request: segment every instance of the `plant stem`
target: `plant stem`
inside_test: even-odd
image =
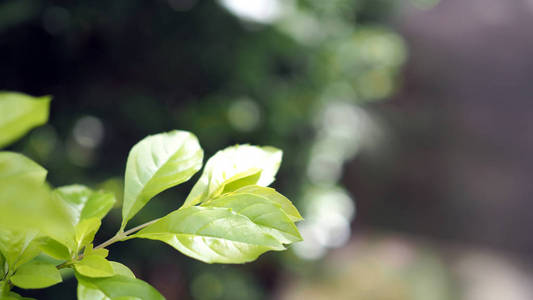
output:
[[[97,246],[93,248],[95,249],[104,248],[116,242],[121,241],[128,237],[129,235],[138,231],[154,223],[160,219],[156,219],[151,221],[150,221],[133,228],[124,232],[120,232],[108,240]]]

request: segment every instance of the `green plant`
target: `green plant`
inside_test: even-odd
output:
[[[294,223],[302,219],[298,211],[287,198],[267,186],[273,182],[282,159],[282,152],[276,148],[245,145],[232,146],[218,152],[208,160],[201,176],[180,208],[163,217],[126,230],[127,224],[155,195],[188,180],[202,167],[203,151],[196,137],[190,132],[176,130],[146,137],[132,148],[127,159],[121,225],[116,235],[100,245],[92,245],[103,218],[115,204],[114,194],[104,191],[96,191],[80,184],[53,188],[46,183],[47,170],[21,154],[7,151],[0,151],[0,299],[27,299],[11,291],[12,286],[28,289],[49,287],[62,281],[61,269],[73,268],[78,284],[77,299],[163,299],[162,295],[147,283],[136,278],[125,265],[107,260],[107,247],[116,242],[139,238],[163,241],[188,256],[207,263],[242,263],[252,261],[264,252],[284,250],[285,245],[300,241],[301,237]],[[36,98],[18,93],[1,92],[0,97],[0,147],[7,145],[33,128],[47,121],[50,97]]]

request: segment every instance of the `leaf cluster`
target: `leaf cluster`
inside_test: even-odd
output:
[[[121,263],[108,260],[108,246],[114,243],[136,238],[162,241],[185,255],[207,263],[243,263],[252,261],[265,252],[284,250],[286,246],[302,239],[295,225],[303,217],[288,199],[268,186],[273,182],[281,162],[282,152],[277,148],[246,145],[237,145],[221,150],[208,160],[199,179],[182,205],[167,215],[127,230],[128,223],[150,200],[163,191],[187,181],[202,168],[203,151],[196,137],[190,132],[175,130],[145,137],[130,150],[126,165],[121,226],[115,235],[105,242],[95,246],[93,240],[101,225],[102,220],[115,205],[115,196],[111,193],[76,184],[54,188],[46,182],[47,170],[22,154],[0,150],[0,299],[27,299],[11,291],[12,286],[28,289],[45,288],[63,281],[59,269],[72,268],[78,283],[78,300],[105,299],[164,299],[160,293],[147,283],[137,278],[130,269]],[[50,97],[35,98],[24,94],[3,92],[0,95],[0,148],[15,140],[33,128],[47,122]]]

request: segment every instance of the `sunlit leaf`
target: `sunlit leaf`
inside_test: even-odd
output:
[[[12,92],[0,91],[0,148],[4,147],[22,136],[35,127],[44,124],[48,120],[49,108],[51,97],[47,96],[39,97],[34,97],[20,93]]]
[[[127,222],[153,197],[164,190],[186,181],[201,168],[203,156],[203,151],[200,146],[196,137],[192,134],[188,132],[176,130],[169,132],[146,137],[134,146],[129,154],[126,168],[124,198],[122,216],[123,214],[122,228],[124,228]]]
[[[44,168],[30,159],[21,154],[7,151],[0,151],[0,180],[10,178],[17,179],[15,178],[30,180],[34,180],[38,183],[44,183],[47,173],[47,172]]]
[[[278,193],[270,189],[263,187],[255,186],[255,189],[250,189],[244,188],[235,192],[226,194],[213,200],[206,202],[201,206],[210,207],[214,207],[231,208],[237,214],[245,216],[258,225],[266,232],[272,235],[282,243],[286,244],[302,240],[297,228],[285,212],[280,204],[276,200],[283,197]],[[270,199],[270,195],[274,195],[274,199]]]
[[[299,221],[303,219],[297,209],[292,203],[291,201],[281,194],[274,190],[275,189],[254,185],[250,185],[239,189],[235,192],[241,194],[245,193],[257,195],[264,197],[270,201],[275,203],[280,206],[293,222]]]
[[[280,165],[282,157],[282,153],[279,149],[267,146],[262,147],[247,145],[237,145],[225,149],[218,152],[212,157],[207,162],[202,175],[191,191],[182,207],[187,207],[192,206],[219,195],[224,191],[228,192],[248,184],[254,184],[262,186],[268,186],[273,182]],[[226,184],[230,187],[225,188]]]
[[[82,275],[89,277],[109,277],[115,274],[113,267],[110,262],[103,257],[99,255],[89,255],[84,257],[81,261],[75,263],[74,266],[75,270]]]
[[[175,248],[184,254],[208,263],[242,263],[254,260],[261,254],[270,250],[284,250],[284,246],[271,235],[263,231],[260,227],[245,216],[237,214],[228,208],[206,207],[199,207],[195,206],[175,211],[137,233],[134,237],[144,238],[163,241]]]
[[[76,277],[78,281],[78,288],[77,292],[78,300],[163,300],[165,299],[157,290],[147,283],[141,280],[121,275],[117,275],[105,278],[89,278],[76,273]]]
[[[53,264],[41,262],[30,262],[20,267],[15,274],[10,280],[15,286],[28,289],[41,288],[49,287],[62,281],[61,276],[59,272]]]

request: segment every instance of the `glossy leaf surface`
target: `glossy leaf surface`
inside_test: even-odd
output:
[[[208,207],[199,207],[195,206],[175,211],[142,230],[133,237],[137,237],[158,240],[165,242],[184,254],[208,263],[242,263],[254,260],[261,254],[270,250],[285,250],[284,246],[271,235],[267,233],[245,216],[237,214],[228,208]]]
[[[4,147],[22,136],[35,127],[44,124],[48,120],[49,110],[49,106],[51,98],[48,96],[38,97],[34,97],[20,93],[12,92],[0,91],[0,148]]]
[[[124,201],[122,214],[123,216],[122,229],[126,224],[152,197],[169,188],[177,185],[188,180],[192,176],[201,168],[203,156],[203,152],[196,137],[192,134],[188,132],[175,130],[170,132],[149,136],[142,140],[133,147],[129,154],[126,168],[125,179]]]
[[[280,165],[282,157],[282,153],[279,149],[267,146],[263,147],[248,145],[236,145],[225,149],[218,152],[208,160],[202,175],[191,191],[182,207],[188,207],[192,206],[219,195],[225,190],[225,186],[230,185],[226,192],[248,185],[254,184],[262,186],[268,186],[273,182]]]
[[[27,289],[42,288],[48,287],[58,283],[62,281],[61,276],[59,272],[53,264],[41,262],[31,262],[20,267],[17,271],[14,276],[11,277],[11,282],[18,287]]]

